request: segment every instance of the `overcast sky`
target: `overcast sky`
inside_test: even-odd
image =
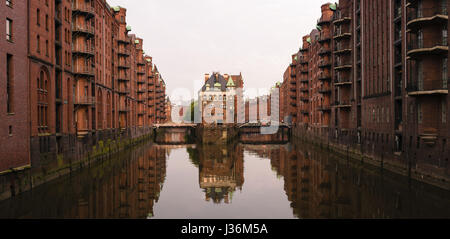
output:
[[[194,90],[194,81],[203,80],[204,74],[219,71],[223,74],[243,74],[245,88],[269,88],[282,79],[283,73],[289,64],[291,54],[296,53],[301,45],[301,37],[311,31],[315,26],[317,20],[320,16],[320,6],[329,1],[317,0],[106,0],[112,6],[120,6],[127,9],[127,22],[132,28],[132,33],[144,39],[144,48],[146,53],[152,56],[167,85],[169,97],[178,86]]]

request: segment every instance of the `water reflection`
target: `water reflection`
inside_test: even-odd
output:
[[[244,145],[236,143],[227,145],[203,145],[163,146],[151,144],[143,145],[108,159],[104,159],[79,172],[0,203],[0,218],[295,218],[450,218],[450,196],[448,191],[440,190],[387,172],[370,166],[331,154],[326,151],[300,144],[274,145]]]
[[[247,146],[244,150],[249,150],[262,157],[271,159],[271,164],[284,179],[284,187],[295,216],[299,218],[450,218],[450,196],[448,191],[441,190],[421,183],[409,180],[405,178],[362,163],[353,161],[310,146],[300,145],[289,145],[285,147],[266,149],[262,149],[258,146]]]
[[[102,160],[75,174],[45,185],[6,201],[0,203],[0,218],[128,218],[145,218],[153,216],[153,205],[158,202],[165,178],[167,148],[151,147],[147,145],[131,151],[124,152],[113,158]]]
[[[199,185],[205,194],[205,201],[211,201],[216,204],[224,203],[229,204],[232,199],[234,193],[237,189],[241,191],[244,180],[244,163],[243,148],[234,144],[224,146],[218,145],[201,145],[194,149],[189,150],[190,157],[199,169]]]

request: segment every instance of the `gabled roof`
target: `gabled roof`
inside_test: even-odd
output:
[[[218,74],[213,74],[205,83],[201,90],[203,92],[207,90],[206,86],[208,83],[211,89],[211,85],[212,86],[216,87],[216,85],[220,84],[220,90],[222,91],[226,91],[227,83],[225,79],[222,75],[217,73]]]
[[[231,76],[230,76],[227,83],[227,87],[235,87],[235,84]]]

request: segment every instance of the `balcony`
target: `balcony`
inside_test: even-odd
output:
[[[146,74],[145,70],[138,70],[137,73],[139,75],[145,75]]]
[[[76,65],[72,67],[72,70],[73,74],[77,75],[88,76],[95,76],[95,69],[93,67],[87,66],[78,66]]]
[[[328,60],[321,60],[318,65],[319,68],[324,68],[329,67],[331,66],[331,62]]]
[[[321,32],[320,35],[318,42],[321,43],[331,40],[331,33],[327,32],[328,33]]]
[[[57,26],[58,24],[58,26],[62,24],[61,15],[61,11],[56,10],[55,13],[55,22]]]
[[[320,49],[318,53],[321,57],[323,55],[327,55],[331,54],[331,50],[328,48],[323,47],[323,48]]]
[[[413,79],[410,83],[409,81],[406,91],[407,91],[409,96],[414,97],[427,96],[431,96],[448,95],[448,88],[447,84],[444,83],[444,80],[433,81],[433,82],[428,81],[422,82],[418,82],[417,79]],[[418,76],[413,76],[416,77]]]
[[[129,69],[130,67],[130,62],[128,61],[119,61],[118,64],[118,68],[125,69]]]
[[[120,37],[117,39],[118,43],[126,44],[130,44],[130,39],[126,37]]]
[[[308,60],[305,56],[301,56],[299,59],[299,64],[303,65],[308,64]]]
[[[331,92],[331,87],[329,86],[321,86],[318,91],[319,93],[324,94],[330,94]]]
[[[319,111],[326,112],[331,111],[331,109],[330,105],[328,105],[324,104],[324,105],[317,106],[319,107],[317,108]]]
[[[447,23],[448,23],[448,12],[446,7],[435,7],[433,8],[416,8],[411,11],[408,12],[407,21],[407,27],[411,29],[413,28],[417,28],[422,26],[425,24],[438,24],[443,25]]]
[[[351,47],[347,45],[345,46],[341,46],[337,45],[334,50],[334,54],[339,55],[347,54],[351,53]]]
[[[94,36],[95,34],[95,28],[91,26],[87,25],[89,26],[78,24],[72,24],[72,32],[76,34],[84,34],[90,36]]]
[[[331,80],[331,74],[323,72],[320,72],[318,78],[320,81],[326,81]]]
[[[308,74],[309,73],[309,69],[307,67],[303,67],[300,69],[300,73],[303,74]]]
[[[352,84],[352,80],[349,78],[343,78],[345,77],[336,79],[334,85],[339,87],[342,86],[351,86]]]
[[[93,97],[79,96],[81,97],[75,97],[74,102],[75,105],[82,106],[88,106],[95,105],[95,101]]]
[[[117,89],[117,91],[118,94],[126,95],[130,93],[130,90],[126,88],[121,88]]]
[[[120,55],[125,56],[130,56],[130,50],[125,48],[119,48],[120,49],[116,52]]]
[[[308,84],[309,83],[309,79],[307,78],[301,78],[300,81],[300,83],[303,83]]]
[[[73,45],[72,48],[72,53],[74,54],[83,55],[94,56],[95,54],[95,49],[92,47],[85,45]]]
[[[308,48],[301,48],[299,51],[303,53],[307,52],[308,50]]]
[[[352,67],[352,65],[350,61],[336,61],[335,68],[335,70],[340,71],[346,70],[350,70]]]
[[[117,80],[123,82],[127,82],[131,80],[129,76],[119,76],[118,75]]]
[[[320,26],[331,23],[331,19],[324,16],[323,16],[317,21],[317,25]]]
[[[300,90],[300,92],[308,93],[309,91],[310,90],[306,87],[301,87]]]
[[[334,32],[334,36],[333,39],[338,40],[345,38],[350,38],[352,34],[350,32],[342,30],[339,30]]]
[[[78,14],[82,14],[86,16],[87,17],[94,17],[95,15],[95,8],[88,4],[86,4],[72,3],[72,12],[74,15]]]
[[[344,23],[349,23],[351,21],[351,17],[348,16],[348,14],[342,14],[342,12],[338,11],[333,15],[333,24],[337,25],[346,24]]]
[[[301,96],[300,99],[302,102],[309,102],[309,97],[305,96]]]
[[[413,57],[411,58],[416,58],[420,57],[424,55],[447,55],[448,53],[448,42],[447,38],[442,37],[441,39],[431,40],[420,40],[416,37],[417,38],[411,38],[410,42],[408,44],[408,53],[407,51],[408,56]]]
[[[338,108],[350,108],[352,107],[350,102],[348,101],[336,101],[334,105]]]
[[[126,113],[130,111],[128,107],[129,106],[119,106],[119,112],[122,113]]]

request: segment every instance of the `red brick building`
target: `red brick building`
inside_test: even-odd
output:
[[[417,177],[433,175],[434,179],[448,179],[449,132],[448,119],[449,104],[448,93],[448,0],[384,0],[380,1],[362,0],[341,0],[336,4],[324,4],[321,9],[322,15],[313,31],[308,35],[303,37],[303,46],[293,57],[292,63],[284,73],[284,81],[280,89],[280,106],[283,117],[293,117],[294,135],[311,139],[345,148],[349,147],[379,162],[384,166],[403,173],[415,174]],[[297,86],[297,99],[289,95],[293,90],[295,77]],[[297,119],[291,107],[296,105]]]
[[[10,169],[30,165],[30,139],[29,135],[30,129],[29,118],[30,104],[29,85],[26,79],[29,78],[27,53],[27,32],[28,24],[26,16],[27,10],[27,1],[7,1],[0,4],[0,16],[1,20],[0,25],[2,31],[0,43],[0,85],[0,100],[1,104],[0,111],[0,172]]]
[[[28,166],[52,165],[55,158],[79,158],[88,153],[96,143],[122,137],[134,138],[150,133],[151,124],[166,121],[165,101],[165,84],[151,59],[143,50],[143,39],[128,34],[131,29],[126,23],[126,9],[119,7],[111,8],[105,0],[31,0],[25,1],[9,0],[1,5],[0,15],[7,21],[2,21],[6,30],[5,40],[0,43],[1,61],[5,69],[0,76],[0,83],[8,87],[0,87],[0,96],[6,104],[0,110],[0,120],[4,133],[0,135],[0,154],[4,156],[0,161],[0,172],[13,168]]]
[[[244,109],[243,91],[244,83],[242,74],[237,75],[221,74],[218,72],[213,72],[213,74],[205,74],[204,83],[198,94],[198,101],[200,105],[201,120],[202,124],[230,124],[243,123],[244,119],[245,107]]]

